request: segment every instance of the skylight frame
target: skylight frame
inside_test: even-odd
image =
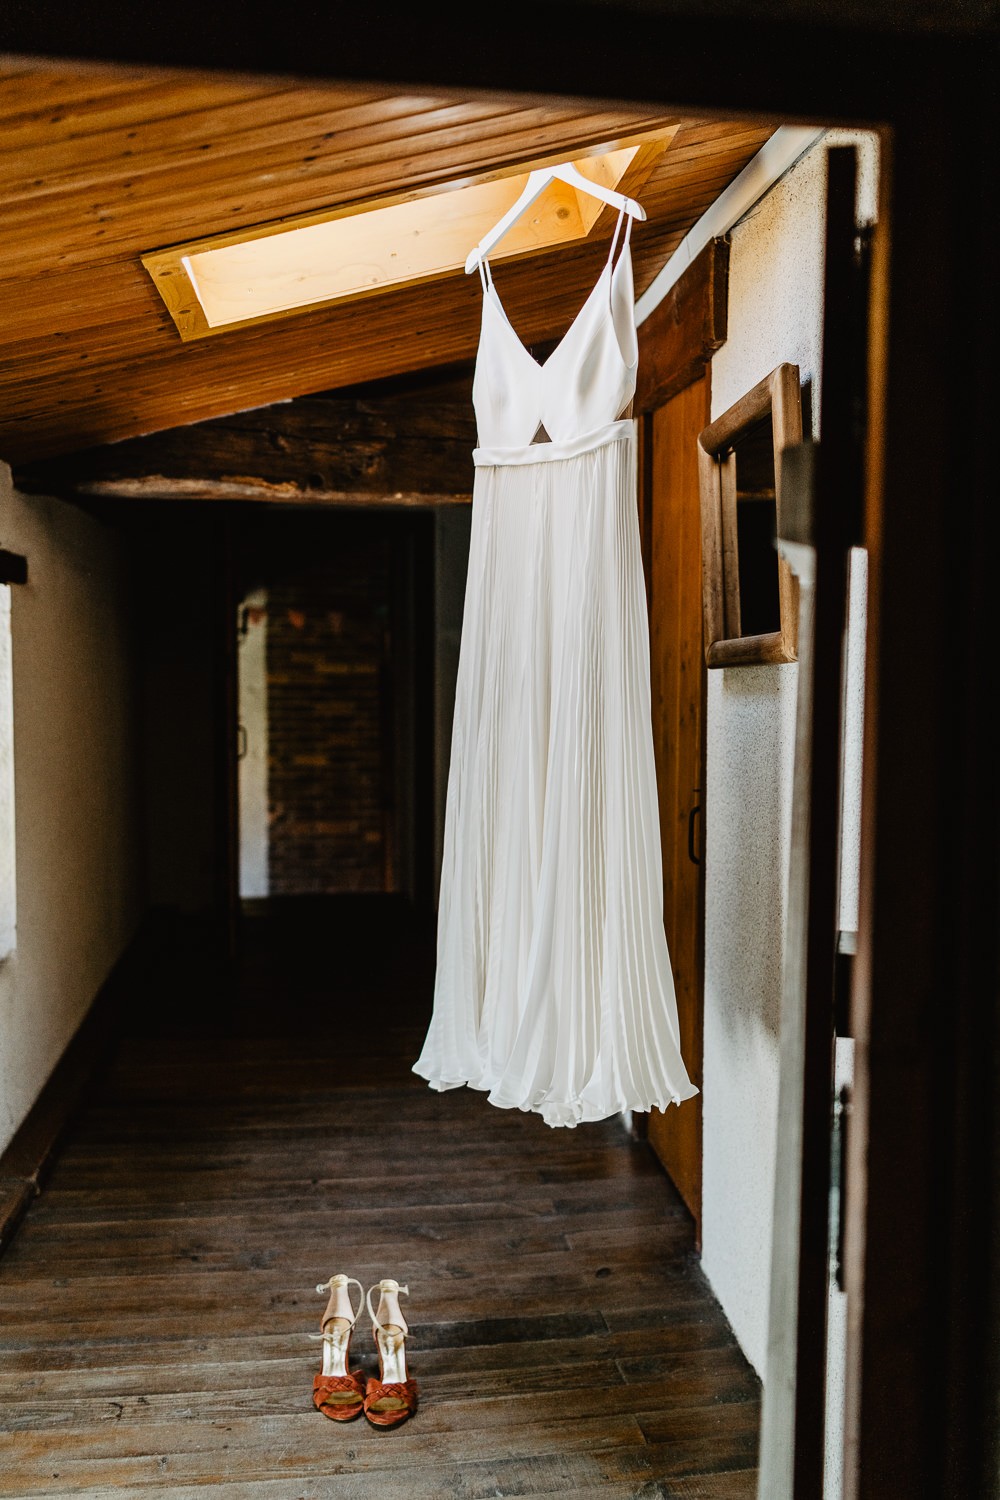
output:
[[[482,233],[498,218],[508,197],[513,201],[530,171],[572,159],[581,171],[623,191],[635,192],[678,130],[679,122],[595,143],[429,184],[408,191],[361,200],[208,237],[144,254],[141,258],[183,341],[209,337],[462,273],[466,253],[479,236],[474,225],[493,214]],[[456,224],[454,246],[414,274],[377,277],[371,284],[354,286],[331,295],[310,296],[278,306],[262,295],[263,310],[224,318],[218,316],[222,301],[242,310],[249,306],[245,281],[247,256],[239,256],[240,246],[252,251],[269,239],[302,230],[320,230],[311,241],[323,240],[322,227],[389,209],[402,209],[395,222],[414,220],[404,206],[417,206],[467,189],[482,190],[465,198],[494,204],[482,210],[478,219],[466,212]],[[493,258],[511,258],[583,239],[612,212],[597,200],[558,185],[540,200],[541,210],[495,249]],[[227,286],[221,278],[206,292],[205,266],[216,269],[243,259],[244,266]],[[428,226],[438,241],[448,238],[448,221],[436,219]],[[490,195],[489,184],[503,185],[509,192]],[[214,258],[214,251],[236,250],[236,256]],[[275,264],[274,256],[265,248],[259,260]],[[284,273],[286,291],[294,279],[292,271]]]

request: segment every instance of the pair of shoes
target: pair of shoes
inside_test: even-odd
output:
[[[408,1329],[399,1307],[399,1294],[409,1295],[408,1288],[387,1277],[365,1292],[360,1281],[339,1273],[317,1287],[318,1294],[329,1290],[329,1300],[321,1322],[321,1334],[311,1336],[323,1339],[323,1371],[314,1377],[313,1400],[317,1409],[332,1420],[349,1421],[364,1413],[372,1425],[383,1428],[399,1425],[416,1411],[418,1392],[416,1383],[408,1377],[404,1344]],[[372,1320],[372,1331],[379,1358],[379,1377],[366,1379],[362,1369],[349,1369],[351,1335],[365,1302]],[[362,1297],[355,1312],[349,1290],[352,1285],[357,1287]],[[377,1311],[372,1304],[372,1294],[378,1289],[380,1295]]]

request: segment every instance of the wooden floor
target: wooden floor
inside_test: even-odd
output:
[[[413,925],[358,905],[347,910],[305,906],[285,923],[253,922],[237,993],[174,932],[130,997],[126,1033],[0,1269],[0,1495],[169,1496],[206,1500],[436,1500],[440,1497],[549,1496],[743,1500],[754,1495],[760,1390],[700,1272],[688,1215],[651,1154],[616,1122],[552,1131],[538,1117],[494,1108],[468,1089],[436,1095],[409,1071],[426,1023],[432,955]],[[310,1404],[320,1348],[308,1338],[324,1305],[313,1286],[340,1269],[369,1283],[386,1274],[409,1284],[410,1366],[423,1394],[417,1417],[396,1432],[325,1420]],[[354,1347],[374,1369],[368,1320],[359,1324]]]

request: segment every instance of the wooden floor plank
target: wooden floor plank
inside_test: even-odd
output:
[[[206,966],[203,993],[191,995],[190,944],[183,950],[186,1003],[169,1005],[180,976],[161,964],[141,980],[136,1035],[125,1036],[0,1267],[0,1497],[127,1495],[217,1500],[464,1500],[501,1495],[746,1500],[754,1491],[760,1389],[699,1269],[689,1216],[644,1143],[633,1142],[618,1121],[554,1132],[533,1115],[497,1110],[468,1089],[435,1095],[410,1070],[426,1024],[433,955],[427,933],[401,929],[395,945],[374,941],[391,917],[377,904],[338,929],[255,924],[235,1005],[211,1007],[215,984]],[[313,1286],[339,1268],[368,1281],[392,1274],[410,1282],[411,1366],[423,1393],[418,1415],[395,1434],[326,1422],[310,1405],[321,1300]],[[370,1331],[360,1323],[353,1351],[365,1368],[375,1369]],[[341,1018],[317,1039],[316,1014]],[[342,958],[329,980],[331,943]]]

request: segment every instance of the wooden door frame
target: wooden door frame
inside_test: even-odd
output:
[[[648,1114],[648,1140],[694,1217],[696,1247],[701,1250],[703,1173],[705,916],[704,808],[705,796],[707,679],[704,658],[697,436],[710,419],[710,372],[706,372],[643,418],[643,449],[651,449],[645,511],[650,517],[649,584],[651,700],[657,773],[663,867],[664,921],[674,974],[682,1056],[699,1093],[681,1107]]]
[[[729,243],[716,239],[704,249],[639,328],[639,377],[634,408],[639,428],[639,514],[652,650],[657,651],[656,611],[660,576],[656,510],[668,497],[659,485],[657,438],[669,406],[704,381],[705,397],[695,434],[710,420],[709,380],[712,357],[727,336]],[[649,1116],[647,1128],[652,1147],[677,1186],[695,1220],[696,1244],[701,1245],[703,1093],[686,1105],[683,1119],[670,1108],[663,1116]],[[672,722],[661,722],[656,701],[659,661],[651,660],[654,732],[658,750],[661,735],[675,742],[686,736],[687,753],[678,752],[681,759],[698,762],[687,795],[697,795],[704,830],[706,674],[704,655],[699,561],[695,639],[675,643],[696,666],[697,684],[694,713],[677,711]],[[685,961],[683,950],[677,946],[674,956],[685,1057],[694,1082],[701,1088],[702,1041],[704,1026],[705,867],[698,865],[695,923],[697,927],[695,973],[679,971],[676,963]],[[693,806],[663,806],[672,789],[660,786],[665,903],[670,903],[671,857],[680,834],[677,822],[693,817]],[[674,491],[672,515],[688,509],[701,536],[696,446],[692,440],[686,497]],[[694,996],[695,1014],[684,1014],[685,998]],[[668,930],[668,939],[674,948],[674,934]]]
[[[848,1296],[848,1379],[844,1500],[994,1493],[998,1457],[996,1317],[1000,1292],[1000,1158],[998,1080],[998,737],[992,706],[990,633],[983,631],[995,592],[998,517],[990,496],[988,444],[958,441],[958,433],[990,430],[995,417],[986,340],[973,332],[996,298],[982,237],[966,232],[996,211],[996,174],[978,174],[971,154],[946,130],[927,127],[957,105],[963,87],[956,71],[925,56],[910,82],[921,108],[899,108],[884,140],[879,225],[876,234],[870,355],[871,410],[865,522],[870,584],[866,672],[860,924],[851,1000],[856,1077],[847,1134],[845,1267]],[[972,130],[996,128],[996,93],[976,94],[977,67],[970,58],[965,87]],[[938,232],[922,247],[906,231],[918,197],[938,199]],[[961,351],[962,378],[949,379]]]
[[[456,35],[450,17],[389,0],[381,6],[377,61],[368,14],[339,7],[311,10],[304,25],[290,24],[286,7],[264,6],[249,31],[234,0],[200,11],[198,25],[164,27],[150,10],[97,0],[86,8],[44,0],[3,17],[0,44],[8,53],[355,79],[414,85],[635,101],[697,111],[749,112],[787,121],[886,124],[882,211],[871,344],[872,390],[866,528],[870,559],[861,917],[851,1005],[856,1054],[847,1184],[850,1390],[847,1415],[846,1500],[988,1494],[995,1478],[999,1434],[990,1396],[997,1355],[987,1312],[1000,1295],[1000,1147],[997,1067],[1000,873],[999,741],[990,685],[998,521],[990,446],[982,439],[995,417],[992,327],[996,284],[984,227],[996,216],[996,182],[977,146],[996,135],[995,16],[937,3],[891,18],[849,0],[832,0],[819,23],[811,7],[764,0],[750,12],[736,0],[721,0],[706,14],[667,0],[653,6],[512,0],[502,10],[470,9]],[[983,1173],[977,1157],[985,1148],[992,1170]]]

